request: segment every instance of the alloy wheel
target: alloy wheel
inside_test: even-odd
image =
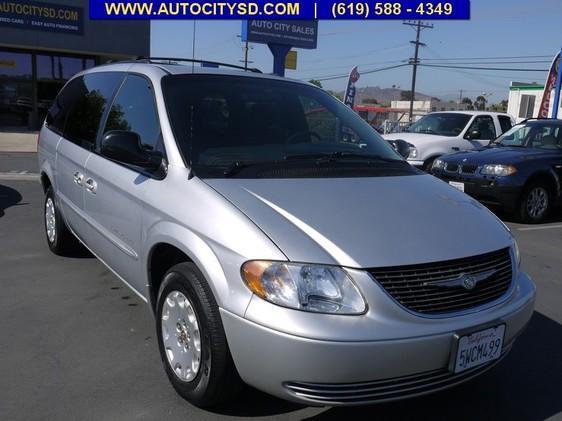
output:
[[[548,193],[544,187],[539,186],[532,189],[529,193],[526,203],[526,208],[528,213],[531,217],[536,219],[541,217],[546,211],[548,209],[549,201]]]

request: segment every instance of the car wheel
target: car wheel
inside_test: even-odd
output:
[[[211,290],[200,271],[192,263],[181,263],[172,267],[165,275],[157,299],[156,323],[159,349],[166,373],[174,388],[183,398],[200,407],[207,407],[220,405],[231,399],[240,388],[241,381],[235,368],[228,347],[218,307]]]
[[[436,157],[432,158],[430,158],[425,161],[422,168],[424,172],[431,173],[431,170]]]
[[[63,256],[69,255],[81,247],[80,243],[67,227],[59,211],[57,206],[53,189],[49,187],[46,193],[44,205],[44,224],[46,237],[49,248],[55,254]]]
[[[519,216],[521,221],[527,223],[539,223],[545,220],[549,213],[551,206],[551,196],[549,187],[543,183],[535,183],[525,188],[525,189],[522,195],[520,203]]]

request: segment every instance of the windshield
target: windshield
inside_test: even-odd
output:
[[[530,147],[542,149],[552,149],[557,150],[562,149],[562,133],[560,124],[548,123],[542,123],[532,122],[534,123],[515,126],[507,132],[494,141],[493,145],[497,146],[512,147]]]
[[[267,79],[218,75],[173,75],[163,78],[162,84],[168,112],[174,133],[183,154],[198,176],[221,176],[233,173],[232,169],[244,169],[261,164],[266,165],[270,168],[289,165],[302,167],[317,168],[320,159],[324,166],[402,166],[408,166],[391,146],[354,112],[329,94],[318,88],[298,83]],[[338,176],[337,172],[332,171],[331,175]]]
[[[466,114],[448,113],[433,113],[425,116],[409,127],[409,132],[425,134],[431,134],[454,137],[459,135],[464,129],[471,118],[471,116]]]

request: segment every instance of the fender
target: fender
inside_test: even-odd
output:
[[[150,291],[152,287],[149,277],[149,264],[153,251],[158,244],[165,243],[175,247],[183,252],[198,268],[206,278],[219,306],[235,314],[243,316],[252,296],[251,292],[244,284],[240,275],[240,267],[248,258],[220,244],[208,241],[184,226],[168,221],[161,221],[149,228],[145,242],[146,246],[143,251],[144,272],[147,289],[147,298],[151,297]],[[228,262],[227,266],[223,267],[220,261]],[[270,256],[277,259],[281,256]],[[219,253],[222,259],[217,258]]]

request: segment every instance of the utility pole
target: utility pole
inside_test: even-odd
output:
[[[412,82],[410,105],[409,122],[411,123],[413,120],[413,109],[415,98],[416,81],[417,73],[417,67],[419,63],[419,46],[423,46],[427,45],[421,42],[420,41],[420,34],[422,29],[433,29],[434,26],[431,24],[425,24],[418,20],[419,21],[407,21],[402,24],[412,27],[416,29],[416,40],[410,42],[415,45],[415,51],[414,58],[409,60],[409,64],[413,65]]]
[[[248,68],[248,54],[249,46],[248,41],[245,41],[245,45],[244,50],[245,48],[244,61],[244,67],[246,71]]]
[[[462,104],[463,92],[463,91],[464,90],[460,89],[459,101],[459,105]]]

